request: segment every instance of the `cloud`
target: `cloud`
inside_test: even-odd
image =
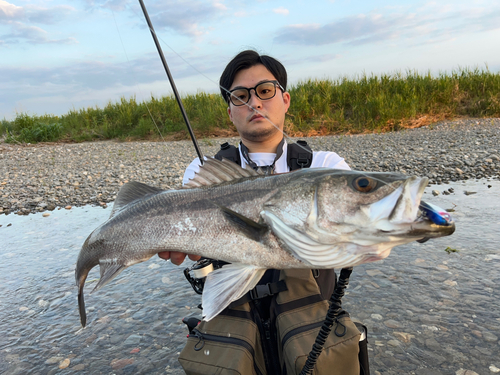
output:
[[[0,20],[13,20],[22,17],[24,17],[24,10],[22,7],[11,4],[3,0],[0,0]]]
[[[273,9],[273,12],[277,14],[285,15],[285,16],[289,14],[289,10],[283,7],[278,7],[280,8]]]
[[[149,11],[152,21],[156,28],[168,29],[189,37],[198,37],[207,33],[207,29],[201,25],[216,21],[226,10],[226,8],[221,2],[209,3],[204,1],[194,0],[171,0],[169,1],[159,1],[149,6]]]
[[[11,32],[6,34],[0,35],[0,40],[2,44],[16,44],[24,42],[31,44],[72,44],[77,43],[76,38],[52,39],[48,37],[48,32],[39,27],[35,26],[29,26],[17,21],[15,22],[8,22],[11,27]]]
[[[130,0],[107,0],[100,6],[107,9],[111,9],[113,11],[121,11],[125,10],[130,3]]]
[[[66,113],[74,106],[78,108],[97,105],[103,107],[110,101],[119,101],[121,97],[137,96],[141,100],[148,99],[151,92],[161,96],[170,93],[170,86],[157,53],[151,53],[140,58],[121,63],[105,63],[93,61],[83,61],[64,66],[50,67],[33,66],[19,67],[8,67],[0,65],[0,118],[15,116],[13,108],[19,111],[30,111],[36,113],[48,113],[61,114]],[[195,90],[203,86],[205,92],[216,92],[218,87],[217,80],[227,61],[227,56],[209,54],[191,55],[190,62],[194,68],[176,59],[169,60],[169,66],[180,93]],[[206,79],[198,71],[213,79]],[[3,104],[8,103],[8,108]]]
[[[31,92],[37,92],[36,95],[41,95],[45,88],[58,86],[63,87],[70,91],[102,90],[120,86],[133,86],[139,84],[146,84],[167,79],[160,60],[157,53],[151,53],[144,56],[127,62],[111,63],[105,63],[97,61],[83,61],[66,66],[46,67],[33,66],[25,67],[0,67],[0,74],[3,78],[0,82],[0,93],[13,92],[21,92],[29,86],[29,91],[23,93],[27,95]],[[195,57],[190,63],[194,68],[179,60],[174,59],[168,63],[175,80],[183,78],[200,75],[199,70],[205,74],[218,73],[222,70],[225,62],[220,56],[203,55]]]
[[[286,56],[283,60],[286,66],[298,65],[302,65],[305,63],[318,63],[318,62],[322,63],[338,59],[342,57],[340,54],[321,54],[319,55],[312,55],[305,57],[298,58],[294,55]]]
[[[67,18],[71,13],[75,11],[75,8],[69,6],[63,5],[48,8],[44,8],[37,6],[26,6],[25,8],[26,18],[32,23],[51,25],[56,24]]]
[[[391,17],[383,17],[379,15],[359,15],[344,18],[338,21],[324,25],[314,24],[304,24],[292,25],[282,28],[274,39],[276,43],[304,45],[324,45],[342,42],[353,42],[358,40],[376,35],[380,37],[385,36],[397,25],[402,23],[401,18]]]
[[[9,30],[4,34],[0,35],[0,45],[17,44],[25,42],[31,44],[46,44],[50,43],[59,44],[72,44],[77,42],[74,38],[53,39],[49,35],[49,33],[36,24],[51,25],[66,19],[75,9],[69,6],[62,5],[46,8],[29,4],[23,7],[17,6],[9,3],[4,0],[0,0],[0,18],[3,22],[3,29]]]
[[[286,26],[277,31],[274,42],[280,44],[289,44],[309,46],[317,46],[341,43],[352,45],[365,45],[395,39],[405,43],[409,42],[416,43],[413,39],[421,38],[418,43],[432,43],[450,39],[461,34],[492,30],[500,28],[500,9],[483,9],[452,11],[446,8],[441,8],[432,13],[376,14],[361,14],[354,16],[345,17],[327,24],[299,24]]]
[[[43,7],[29,4],[23,7],[11,4],[4,0],[0,0],[0,20],[13,21],[37,23],[38,24],[55,24],[67,18],[66,17],[76,9],[66,5],[60,5],[52,7]]]

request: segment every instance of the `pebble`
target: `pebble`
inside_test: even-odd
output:
[[[58,367],[60,368],[58,369],[64,369],[68,367],[70,363],[70,359],[68,358],[65,359],[60,363]]]
[[[186,167],[197,155],[190,141],[158,142],[124,142],[104,141],[72,144],[49,144],[21,145],[0,143],[0,174],[3,178],[0,187],[0,214],[17,213],[23,215],[38,212],[89,205],[105,207],[116,198],[117,193],[125,181],[137,181],[165,189],[179,188]],[[391,133],[316,137],[306,139],[313,150],[335,151],[354,169],[369,171],[392,171],[427,176],[432,184],[441,184],[454,181],[494,177],[500,174],[499,154],[500,134],[500,119],[461,119],[442,122],[428,126]],[[199,140],[200,147],[205,155],[214,155],[225,141],[237,145],[238,137],[210,140]],[[439,189],[432,192],[439,194]]]
[[[110,364],[113,369],[115,370],[119,370],[124,368],[125,366],[133,364],[135,360],[133,359],[113,359]]]
[[[71,370],[76,371],[81,371],[85,369],[85,364],[78,364],[74,366],[71,369]]]
[[[49,364],[47,365],[58,363],[64,359],[63,357],[55,356],[50,358],[45,361],[45,364]]]
[[[499,368],[494,365],[490,365],[489,368],[490,371],[494,373],[498,373],[500,372],[500,368]]]
[[[459,369],[456,373],[456,375],[480,375],[474,371],[470,370],[463,369]]]
[[[384,322],[385,326],[389,328],[397,329],[402,328],[402,324],[400,322],[393,320],[388,320]]]
[[[46,213],[46,212],[41,215],[44,217],[49,217],[50,215],[50,213]]]

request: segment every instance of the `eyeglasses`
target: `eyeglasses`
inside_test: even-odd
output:
[[[276,94],[276,89],[277,85],[284,93],[284,88],[276,81],[266,81],[260,83],[252,88],[238,88],[234,89],[229,92],[229,96],[231,103],[235,106],[240,106],[244,105],[249,102],[251,94],[250,95],[250,90],[254,90],[255,94],[259,99],[263,100],[267,100],[273,98]]]

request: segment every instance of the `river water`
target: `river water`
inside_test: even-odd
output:
[[[107,286],[93,294],[88,295],[98,276],[98,266],[90,274],[86,294],[88,320],[86,329],[80,329],[74,274],[75,262],[81,246],[88,234],[109,216],[111,208],[86,207],[56,210],[46,217],[36,213],[28,216],[0,215],[0,374],[62,374],[78,372],[84,374],[144,374],[183,373],[177,361],[178,354],[184,345],[187,330],[181,322],[182,317],[201,315],[197,307],[201,299],[193,292],[182,274],[183,267],[177,267],[156,257],[128,269]],[[500,182],[481,180],[428,187],[424,199],[446,209],[452,209],[457,228],[454,235],[420,244],[414,243],[396,248],[385,261],[355,267],[343,305],[355,320],[362,321],[368,328],[370,362],[372,374],[466,374],[491,374],[500,371],[500,188]],[[454,194],[433,197],[431,190],[445,190],[454,187]]]

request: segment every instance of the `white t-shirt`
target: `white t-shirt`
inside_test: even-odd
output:
[[[344,159],[334,152],[318,151],[314,151],[312,163],[310,168],[321,167],[328,167],[338,169],[350,170],[350,168],[347,164]],[[274,161],[276,154],[274,153],[249,153],[250,159],[255,162],[259,166],[264,166],[271,165]],[[275,168],[275,173],[284,173],[290,171],[287,161],[287,144],[285,140],[283,147],[283,155],[276,161]],[[189,182],[199,170],[200,162],[199,158],[195,158],[186,169],[183,179],[183,185]],[[241,165],[244,169],[247,164],[239,148],[241,163]]]

